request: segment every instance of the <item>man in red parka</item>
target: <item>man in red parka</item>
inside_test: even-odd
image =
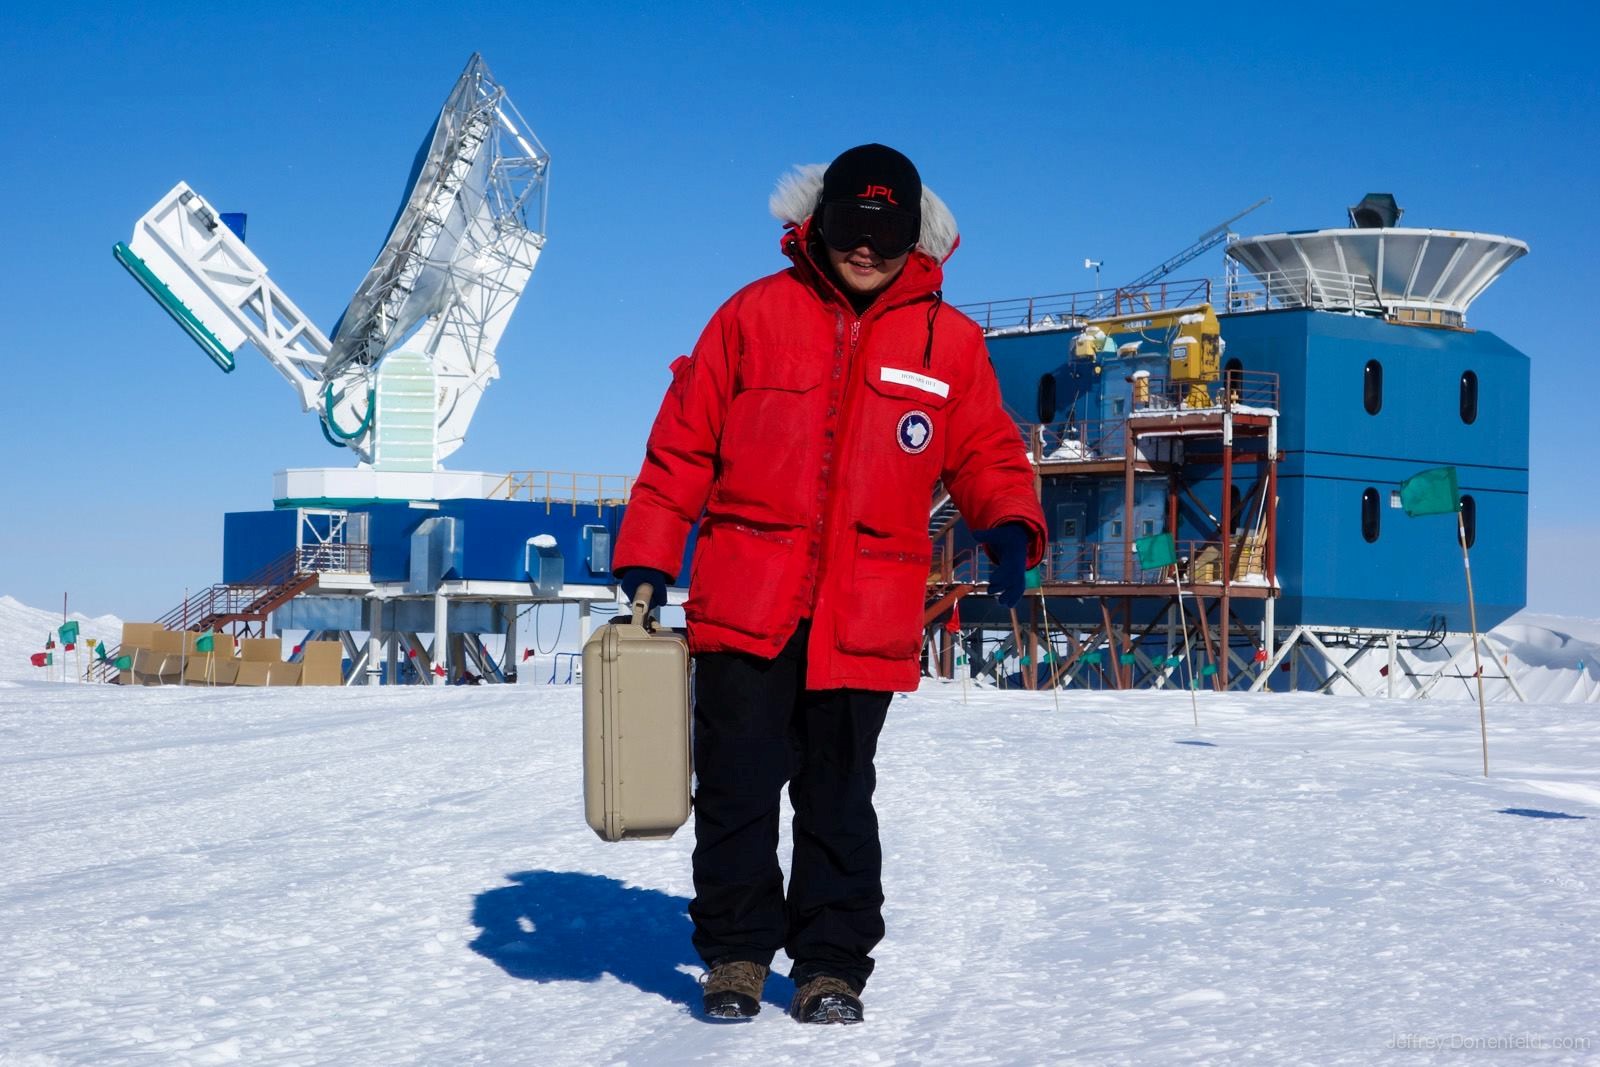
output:
[[[627,598],[646,580],[663,596],[695,523],[700,528],[685,608],[696,667],[694,724],[695,806],[693,942],[709,968],[703,987],[706,1015],[723,1020],[756,1015],[770,962],[780,947],[794,960],[792,1016],[804,1022],[859,1022],[872,949],[883,936],[880,842],[873,803],[875,748],[893,692],[916,689],[930,546],[928,522],[934,487],[942,481],[996,564],[989,592],[1008,607],[1022,594],[1023,572],[1044,554],[1045,528],[1019,430],[1004,412],[979,326],[942,302],[942,265],[959,240],[954,219],[900,152],[872,143],[848,150],[827,167],[800,167],[781,181],[770,205],[786,226],[781,248],[793,265],[743,288],[716,312],[690,356],[678,359],[619,533],[613,564]],[[786,781],[795,815],[788,895],[777,857],[780,795]]]

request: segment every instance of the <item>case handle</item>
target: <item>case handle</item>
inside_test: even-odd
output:
[[[648,619],[651,608],[651,603],[654,593],[653,585],[645,581],[637,587],[631,607],[632,613],[632,623],[647,630],[651,629]]]

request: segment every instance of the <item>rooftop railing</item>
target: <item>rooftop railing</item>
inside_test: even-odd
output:
[[[973,319],[990,334],[1001,334],[1072,328],[1090,320],[1120,315],[1153,312],[1211,302],[1212,284],[1208,279],[1154,282],[1147,286],[1055,294],[958,305],[958,309]]]
[[[1224,313],[1233,313],[1311,307],[1338,310],[1384,312],[1384,305],[1370,277],[1339,272],[1310,269],[1292,269],[1263,275],[1243,274],[1230,279],[1218,289],[1224,298],[1217,309]]]
[[[1388,311],[1370,277],[1326,270],[1292,269],[1258,276],[1245,273],[1221,281],[1202,279],[1157,282],[1145,286],[1033,296],[956,305],[993,337],[1038,331],[1077,329],[1089,321],[1127,314],[1151,313],[1210,302],[1219,313],[1231,314],[1305,307],[1377,313]]]
[[[548,514],[557,506],[568,507],[575,516],[580,507],[594,507],[598,516],[605,507],[627,504],[635,478],[627,475],[546,471],[514,471],[509,473],[489,491],[487,498],[545,502]]]

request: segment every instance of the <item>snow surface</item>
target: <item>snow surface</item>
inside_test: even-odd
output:
[[[278,690],[137,689],[0,681],[0,930],[0,1064],[274,1064],[1349,1063],[1460,1060],[1463,1042],[1492,1042],[1537,1062],[1593,1062],[1600,1053],[1600,707],[1574,703],[1489,706],[1490,779],[1481,777],[1476,704],[1296,695],[1199,694],[1199,728],[1183,692],[1031,694],[934,683],[894,703],[879,757],[888,929],[860,1028],[802,1028],[782,1015],[792,984],[775,975],[753,1023],[721,1027],[696,1018],[698,963],[688,941],[689,831],[668,842],[602,844],[582,819],[578,690],[565,686]],[[37,622],[0,601],[0,659],[25,658]]]

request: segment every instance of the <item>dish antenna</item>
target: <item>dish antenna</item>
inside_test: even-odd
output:
[[[483,391],[498,375],[495,351],[544,245],[549,156],[479,55],[474,53],[450,93],[415,159],[398,214],[381,251],[328,338],[268,278],[266,269],[245,244],[241,234],[195,191],[181,182],[140,219],[130,242],[114,247],[116,258],[224,371],[232,371],[234,353],[248,341],[261,351],[296,390],[304,410],[317,412],[326,438],[378,471],[432,472],[461,445]]]

